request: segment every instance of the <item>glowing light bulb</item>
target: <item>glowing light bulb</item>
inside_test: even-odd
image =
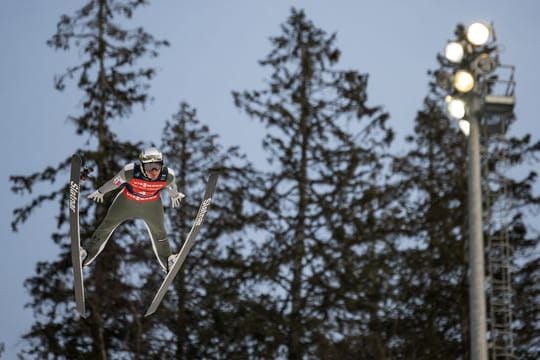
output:
[[[464,49],[462,45],[460,43],[456,42],[449,42],[446,47],[445,50],[445,57],[450,61],[454,63],[460,63],[463,58],[464,53]]]
[[[469,121],[462,119],[458,121],[458,125],[461,131],[465,136],[469,136],[470,132],[470,125]]]
[[[455,118],[458,119],[462,119],[465,115],[465,103],[463,100],[449,97],[448,96],[446,100],[447,104],[447,109],[450,115]]]
[[[490,29],[485,24],[477,22],[470,25],[467,30],[467,39],[473,44],[478,46],[486,44],[490,36]]]
[[[460,70],[455,73],[454,78],[454,87],[459,91],[463,93],[470,92],[468,91],[472,90],[475,84],[474,78],[470,72],[464,70]]]

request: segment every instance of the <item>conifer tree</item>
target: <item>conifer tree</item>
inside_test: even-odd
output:
[[[400,250],[401,264],[399,270],[399,296],[396,300],[396,337],[399,341],[393,350],[403,358],[419,357],[442,358],[463,358],[468,350],[468,284],[466,264],[467,260],[467,214],[466,150],[466,142],[435,102],[428,98],[425,102],[425,108],[416,115],[415,134],[406,138],[412,149],[396,161],[394,171],[400,182],[406,214],[405,218],[407,231],[403,233],[407,246]]]
[[[373,357],[379,357],[378,317],[384,304],[384,283],[389,275],[385,273],[386,256],[392,245],[391,235],[384,232],[382,222],[392,202],[384,196],[384,155],[393,138],[393,132],[387,125],[388,115],[379,107],[367,106],[368,76],[353,70],[335,69],[341,55],[335,44],[336,36],[327,34],[308,20],[304,12],[293,9],[282,29],[282,34],[271,39],[272,51],[259,63],[271,71],[267,89],[234,93],[235,103],[251,117],[260,121],[268,128],[263,143],[269,163],[258,204],[269,216],[250,263],[253,278],[259,284],[252,298],[260,307],[255,315],[262,328],[253,336],[270,356],[297,359],[309,357],[334,358],[361,356],[366,348],[362,343],[355,346],[341,340],[358,335],[363,336],[373,349]],[[367,334],[365,321],[370,321],[374,332]]]
[[[76,315],[73,301],[72,273],[67,222],[68,175],[65,170],[69,165],[69,157],[56,165],[49,165],[43,170],[28,176],[12,176],[13,191],[20,194],[31,193],[37,184],[47,182],[60,184],[50,193],[35,196],[29,204],[14,210],[13,227],[15,231],[42,202],[59,199],[59,212],[56,217],[58,231],[51,236],[60,249],[59,258],[37,264],[36,275],[25,282],[33,298],[31,305],[37,318],[30,331],[24,335],[25,343],[24,356],[38,358],[62,357],[67,358],[119,358],[128,354],[132,358],[141,358],[149,346],[142,335],[140,319],[133,315],[139,304],[130,292],[135,287],[122,265],[126,255],[120,243],[129,243],[129,226],[121,229],[89,272],[85,272],[89,317],[83,320]],[[140,58],[157,56],[157,48],[168,44],[155,39],[141,28],[129,30],[118,24],[131,17],[136,10],[147,2],[143,0],[130,1],[110,0],[89,0],[72,15],[61,15],[56,32],[48,42],[53,49],[67,51],[73,48],[82,53],[81,63],[70,67],[55,79],[55,88],[62,92],[70,80],[75,79],[78,89],[82,91],[82,112],[68,117],[79,136],[84,136],[86,147],[76,150],[97,173],[81,188],[83,193],[100,185],[113,176],[124,163],[135,158],[140,144],[119,140],[110,127],[112,121],[129,116],[135,106],[147,104],[149,81],[156,74],[153,68],[135,66]],[[88,238],[103,216],[108,204],[95,207],[83,198],[81,202],[81,239]]]
[[[181,359],[204,358],[236,358],[244,356],[248,351],[242,324],[245,317],[241,305],[244,300],[242,285],[245,277],[245,242],[246,230],[255,227],[261,220],[261,214],[255,213],[249,205],[253,196],[250,186],[256,179],[256,172],[237,147],[225,148],[218,143],[219,137],[199,121],[195,110],[182,101],[179,111],[166,124],[163,134],[163,149],[168,165],[178,172],[177,178],[180,190],[186,192],[187,196],[180,208],[167,213],[176,244],[179,249],[187,235],[197,212],[204,189],[204,184],[211,172],[219,172],[218,185],[207,217],[192,249],[160,309],[165,327],[170,331],[171,337],[162,350],[170,358]]]

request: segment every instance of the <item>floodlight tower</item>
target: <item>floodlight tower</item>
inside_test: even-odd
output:
[[[469,276],[470,332],[471,360],[487,360],[487,354],[485,278],[482,199],[480,149],[480,139],[481,121],[483,117],[505,112],[512,111],[514,106],[513,85],[511,93],[507,92],[501,96],[493,95],[494,76],[488,77],[500,66],[493,28],[493,26],[478,22],[466,27],[458,26],[456,33],[457,38],[446,45],[444,54],[448,65],[454,70],[451,74],[443,71],[438,73],[438,81],[446,81],[440,86],[449,92],[445,98],[449,115],[457,120],[460,129],[468,138],[468,194]]]

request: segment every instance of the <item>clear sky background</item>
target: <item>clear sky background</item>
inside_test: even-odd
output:
[[[338,69],[355,69],[369,74],[368,101],[370,105],[382,105],[391,115],[390,125],[397,131],[396,153],[404,150],[403,137],[413,131],[413,120],[428,90],[427,70],[436,68],[436,56],[451,38],[457,22],[466,24],[480,20],[494,23],[501,52],[501,62],[516,66],[517,123],[511,132],[515,134],[531,133],[538,140],[540,125],[538,112],[540,75],[540,0],[462,0],[446,1],[424,0],[342,0],[266,1],[244,0],[159,0],[138,11],[129,23],[130,27],[142,26],[158,39],[167,39],[171,43],[153,63],[158,70],[157,77],[152,81],[150,92],[155,99],[145,110],[137,109],[130,118],[118,121],[113,127],[121,139],[159,143],[164,123],[178,110],[180,101],[186,101],[197,110],[199,119],[210,126],[212,132],[219,134],[224,146],[239,145],[253,162],[262,162],[265,158],[260,149],[262,129],[256,122],[250,120],[233,105],[231,91],[262,89],[267,72],[257,62],[268,54],[271,48],[267,38],[281,34],[280,25],[289,17],[291,7],[305,10],[307,17],[328,33],[337,32],[337,45],[343,53]],[[21,346],[19,338],[33,323],[31,310],[23,307],[31,300],[22,282],[34,274],[36,263],[55,259],[59,251],[50,238],[58,204],[41,207],[18,233],[11,233],[12,210],[28,201],[10,192],[9,175],[27,175],[63,160],[88,139],[77,137],[71,124],[66,121],[67,115],[80,113],[81,94],[71,82],[62,94],[53,88],[53,77],[79,62],[80,51],[56,52],[45,44],[54,33],[61,13],[70,15],[85,2],[69,0],[3,0],[0,13],[0,99],[2,174],[0,277],[0,341],[6,344],[5,359],[13,359]]]

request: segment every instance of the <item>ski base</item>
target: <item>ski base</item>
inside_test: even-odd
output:
[[[85,318],[86,314],[85,303],[84,284],[82,265],[80,254],[80,240],[79,217],[80,176],[82,161],[81,157],[75,154],[72,158],[71,163],[71,169],[69,202],[70,224],[71,246],[71,256],[73,265],[74,285],[74,290],[77,310],[81,317]]]

